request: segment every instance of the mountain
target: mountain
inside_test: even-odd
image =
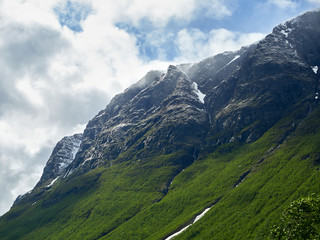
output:
[[[67,168],[74,159],[76,154],[79,150],[82,139],[82,134],[77,134],[65,137],[58,142],[55,147],[45,167],[42,175],[39,181],[35,187],[38,191],[41,189],[39,196],[44,192],[51,188],[54,183],[59,177],[61,178],[65,177],[66,172]],[[18,204],[21,200],[25,201],[33,191],[31,191],[23,195],[19,195],[13,204]],[[34,198],[34,196],[31,197]]]
[[[320,110],[319,101],[320,73],[317,69],[320,65],[320,10],[303,14],[274,28],[273,32],[257,43],[234,52],[227,52],[205,59],[198,63],[169,66],[166,72],[152,71],[139,81],[117,96],[88,123],[84,133],[62,139],[54,149],[40,180],[33,190],[17,199],[9,212],[0,218],[0,239],[172,239],[268,239],[272,225],[279,223],[282,210],[292,201],[312,193],[320,194]]]

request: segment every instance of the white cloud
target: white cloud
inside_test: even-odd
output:
[[[139,0],[135,0],[127,2],[128,6],[126,11],[124,12],[126,16],[130,17],[133,21],[137,23],[141,18],[141,16],[147,17],[153,24],[161,26],[165,25],[169,20],[173,17],[177,19],[188,20],[192,17],[192,13],[196,6],[195,0],[178,0],[174,1],[168,0],[159,1]]]
[[[269,0],[268,3],[269,3],[276,6],[281,9],[291,9],[289,8],[293,9],[297,7],[297,3],[295,1],[291,0]]]
[[[112,10],[113,14],[111,14],[114,21],[127,21],[132,23],[135,25],[139,25],[140,21],[147,19],[154,25],[158,27],[164,27],[172,19],[186,23],[199,16],[203,16],[220,19],[231,15],[231,11],[229,5],[232,5],[232,1],[220,0],[203,0],[199,1],[195,0],[174,0],[176,1],[168,0],[157,1],[143,0],[124,0],[116,4],[113,4]],[[106,6],[104,3],[104,5],[96,4],[100,8]]]
[[[1,11],[0,15],[5,15],[5,18],[1,18],[8,23],[12,21],[26,25],[34,23],[44,23],[48,26],[52,26],[54,27],[58,26],[58,22],[55,16],[54,17],[53,7],[57,4],[58,0],[46,0],[45,2],[40,0],[27,0],[25,1],[14,0],[10,1],[0,1]]]
[[[222,1],[216,0],[217,1],[207,0],[202,0],[204,1],[199,1],[201,7],[205,10],[204,13],[206,17],[215,18],[220,19],[231,15],[232,13],[231,9],[228,7],[226,1]],[[230,4],[234,4],[233,2]]]
[[[315,4],[320,4],[320,0],[306,0],[310,3]]]
[[[262,39],[266,35],[259,33],[238,33],[226,30],[227,29],[218,29],[212,30],[207,34],[197,29],[182,29],[178,34],[177,41],[177,45],[182,53],[183,53],[181,57],[175,59],[180,62],[188,62],[193,61],[200,60],[206,57],[212,56],[225,51],[234,51],[239,49],[243,46],[249,45]]]

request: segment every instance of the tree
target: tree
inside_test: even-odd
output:
[[[320,239],[320,196],[311,195],[292,202],[282,213],[281,220],[279,226],[274,226],[271,232],[271,239],[295,239],[299,240],[314,239]]]

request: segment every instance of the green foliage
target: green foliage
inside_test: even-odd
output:
[[[271,232],[271,239],[304,239],[302,240],[311,239],[320,239],[320,197],[312,195],[313,196],[304,197],[298,200],[292,202],[283,212],[281,217],[281,221],[279,226],[274,226]]]

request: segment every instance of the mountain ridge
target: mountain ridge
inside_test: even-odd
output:
[[[226,52],[192,64],[170,65],[166,72],[151,71],[141,80],[113,98],[110,103],[89,122],[83,134],[69,137],[58,144],[48,162],[40,181],[32,191],[16,200],[10,211],[0,218],[0,239],[165,239],[189,224],[208,207],[212,207],[203,217],[174,239],[262,239],[266,237],[272,224],[276,223],[281,209],[288,200],[311,192],[320,193],[318,182],[320,111],[318,95],[320,83],[319,72],[314,69],[320,65],[320,31],[315,23],[320,22],[320,10],[306,13],[279,25],[264,39],[257,43],[234,52]],[[61,161],[61,156],[68,156],[66,161]],[[65,162],[63,170],[57,167]],[[8,233],[9,228],[18,229]],[[72,138],[78,141],[65,141]],[[77,154],[71,154],[76,148]]]

